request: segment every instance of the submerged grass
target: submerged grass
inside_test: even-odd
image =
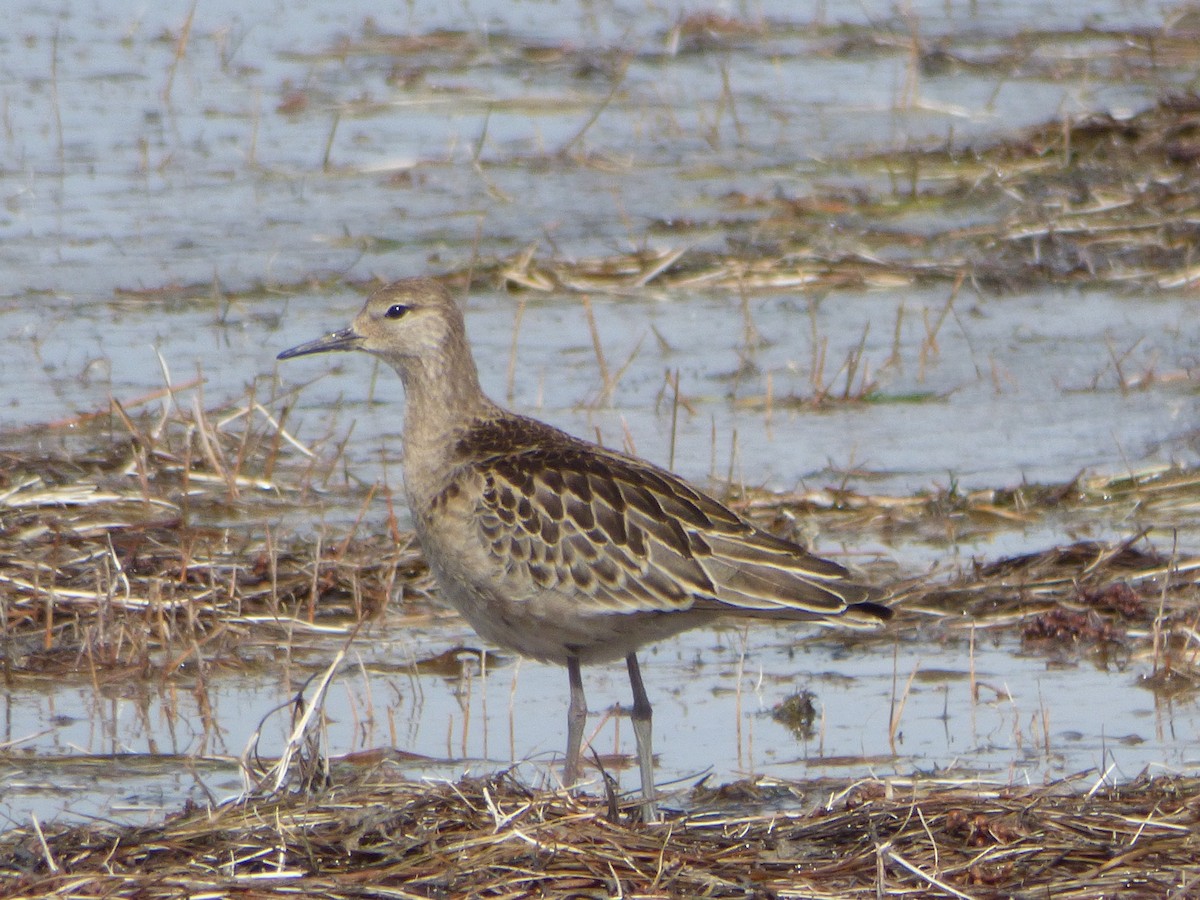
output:
[[[288,435],[284,421],[256,403],[205,412],[196,400],[135,419],[115,404],[115,421],[72,436],[59,453],[24,454],[11,449],[0,456],[0,649],[4,678],[43,678],[108,669],[164,678],[197,653],[208,663],[249,664],[256,646],[281,640],[326,654],[365,620],[379,616],[398,592],[406,595],[409,615],[429,617],[431,581],[414,537],[393,519],[359,532],[376,490],[363,492],[357,523],[300,534],[263,520],[308,505],[332,466]],[[1111,629],[1076,622],[1076,633],[1147,635],[1150,620],[1189,646],[1200,631],[1196,601],[1200,557],[1180,551],[1162,553],[1155,544],[1194,517],[1200,472],[1184,468],[1157,468],[1115,476],[1083,475],[1064,485],[1033,485],[960,493],[954,488],[909,497],[875,496],[836,485],[788,495],[742,490],[727,497],[732,506],[778,532],[796,528],[797,520],[817,521],[822,530],[945,542],[945,534],[1023,527],[1043,517],[1073,515],[1136,523],[1132,539],[1117,545],[1085,541],[976,565],[957,574],[925,575],[895,585],[901,618],[941,618],[949,626],[1025,628],[1055,607],[1113,620]],[[1128,593],[1109,603],[1118,587]]]
[[[0,834],[0,897],[166,897],[227,894],[428,897],[459,896],[831,897],[929,895],[975,898],[1014,896],[1093,897],[1117,891],[1136,897],[1185,896],[1200,883],[1196,829],[1200,811],[1200,780],[1179,777],[1139,780],[1120,787],[1077,779],[1041,787],[897,779],[786,785],[761,780],[692,794],[693,809],[656,830],[638,825],[615,802],[529,788],[511,776],[451,783],[408,781],[374,755],[370,772],[322,758],[311,736],[313,706],[297,710],[297,728],[282,760],[257,762],[260,788],[231,803],[184,810],[151,827],[25,825]],[[333,464],[299,443],[286,431],[286,417],[253,400],[213,411],[173,390],[157,415],[122,408],[61,426],[74,434],[53,453],[9,447],[0,457],[0,655],[7,684],[70,677],[166,682],[217,666],[242,672],[280,664],[265,649],[287,644],[287,658],[335,659],[363,622],[381,614],[398,591],[421,599],[431,587],[418,547],[391,519],[376,535],[359,533],[358,524],[302,536],[263,524],[262,514],[310,504]],[[820,520],[822,527],[888,535],[904,528],[941,530],[958,517],[995,530],[1067,511],[1137,517],[1139,530],[1122,543],[1077,542],[972,566],[955,574],[893,582],[900,630],[1016,629],[1029,649],[1118,645],[1148,661],[1147,688],[1169,694],[1200,689],[1200,556],[1158,550],[1144,532],[1193,518],[1200,472],[1161,468],[1115,476],[1080,476],[1067,484],[884,498],[835,487],[794,496],[736,494],[732,502],[768,527],[786,525],[798,514]],[[411,615],[429,616],[433,608],[418,604]],[[806,803],[808,812],[778,812]]]
[[[671,226],[668,233],[679,240],[717,228],[727,236],[725,250],[669,247],[595,259],[542,259],[529,251],[476,268],[478,274],[514,288],[539,291],[629,291],[831,289],[951,281],[1008,290],[1049,283],[1169,290],[1186,288],[1198,280],[1193,252],[1198,189],[1195,163],[1200,147],[1193,136],[1200,111],[1200,96],[1172,94],[1128,119],[1101,113],[1049,123],[985,144],[864,156],[849,166],[859,183],[824,195],[755,197],[734,193],[723,199],[728,210],[747,217],[736,222],[700,218]],[[851,213],[868,223],[847,228],[838,219]],[[896,186],[895,171],[905,172],[903,189]]]
[[[1092,776],[1038,787],[897,779],[791,785],[756,782],[694,796],[695,809],[656,829],[643,828],[606,802],[527,788],[511,776],[446,784],[405,780],[385,762],[366,774],[327,769],[302,752],[276,772],[289,787],[175,815],[151,827],[27,825],[0,834],[0,897],[359,896],[996,897],[1193,896],[1200,890],[1200,779],[1145,777],[1118,788]],[[418,548],[393,520],[373,536],[353,526],[300,535],[269,527],[261,517],[300,506],[326,486],[339,460],[314,454],[288,433],[283,403],[254,400],[208,411],[189,383],[140,399],[164,402],[162,415],[140,414],[128,403],[57,425],[76,434],[57,452],[12,445],[0,453],[0,655],[6,683],[79,677],[161,682],[213,664],[243,671],[276,664],[259,647],[328,658],[402,590],[421,599],[431,587]],[[680,239],[680,246],[585,259],[539,258],[533,248],[509,258],[482,259],[455,276],[531,291],[638,293],[892,286],[931,281],[1013,288],[1050,282],[1183,290],[1194,287],[1199,99],[1178,94],[1131,118],[1097,115],[1047,124],[996,143],[864,157],[850,165],[858,184],[800,197],[725,195],[716,221],[662,222],[650,232]],[[1101,514],[1135,523],[1127,542],[1078,541],[896,585],[899,628],[1016,629],[1030,648],[1120,644],[1151,661],[1147,687],[1166,693],[1200,688],[1200,557],[1174,547],[1171,532],[1194,524],[1200,472],[1179,468],[1080,477],[1066,484],[882,498],[836,486],[787,497],[743,492],[734,499],[749,516],[781,529],[799,512],[829,529],[929,539],[963,527],[993,531],[1057,514]],[[322,56],[377,55],[404,60],[417,84],[425,71],[463,70],[492,55],[603,73],[609,84],[570,95],[571,105],[592,114],[556,155],[588,163],[575,146],[622,85],[627,50],[583,56],[567,46],[524,46],[508,35],[435,34],[400,37],[365,30]],[[1001,75],[1032,66],[1095,67],[1097,54],[1047,61],[1019,44],[985,54],[927,47],[911,21],[867,35],[830,31],[825,53],[848,56],[911,47],[914,71],[991,67]],[[776,39],[780,26],[704,13],[683,17],[662,44],[672,53],[698,53]],[[811,397],[766,397],[764,408],[843,401],[926,402],[930,396],[879,396],[860,352],[831,375],[814,359]],[[1194,68],[1194,34],[1084,35],[1111,47],[1102,62],[1115,70],[1168,61]],[[118,303],[216,302],[234,297],[214,284],[118,292]],[[1138,389],[1154,378],[1192,379],[1191,372],[1130,375],[1124,352],[1110,347],[1120,390]],[[726,72],[709,139],[716,146],[723,117],[740,126]],[[686,246],[691,232],[729,235],[723,249]],[[762,807],[807,798],[807,812],[761,812]],[[345,115],[373,115],[386,106],[353,100]],[[336,168],[331,153],[341,109],[329,129],[322,168]],[[279,111],[299,115],[311,104],[299,91]],[[253,299],[286,287],[248,287],[235,299]],[[387,251],[394,239],[363,239],[369,252]],[[606,392],[616,382],[596,341]],[[731,796],[758,807],[730,812]],[[853,225],[852,212],[869,215],[872,225]],[[175,57],[187,49],[190,14]]]
[[[709,203],[698,197],[692,205],[712,212],[649,227],[636,249],[593,258],[543,254],[539,242],[507,256],[474,255],[467,266],[449,274],[458,291],[477,284],[522,291],[667,297],[709,289],[738,294],[783,290],[812,292],[946,283],[953,286],[950,302],[930,328],[930,345],[962,286],[978,292],[1012,291],[1050,284],[1101,287],[1123,291],[1187,291],[1200,279],[1194,256],[1197,222],[1200,95],[1178,91],[1128,118],[1099,113],[1058,120],[971,144],[870,153],[836,162],[836,187],[814,182],[809,195],[748,195],[735,190]],[[119,290],[116,299],[125,304],[248,301],[337,284],[366,290],[373,282],[336,277],[307,277],[294,283],[251,284],[236,292],[214,283],[174,284],[159,288]],[[1191,371],[1122,373],[1123,353],[1112,350],[1121,390],[1142,389],[1155,380],[1193,381]],[[386,252],[395,239],[381,235],[356,238]],[[848,389],[856,397],[869,397],[872,385],[866,377]],[[815,385],[814,398],[832,400],[832,394]]]
[[[272,779],[292,788],[180,813],[151,828],[29,825],[0,834],[0,897],[168,896],[243,893],[319,896],[876,896],[1188,896],[1200,887],[1200,779],[1146,777],[1121,787],[1075,779],[1041,787],[903,780],[784,786],[761,781],[693,794],[694,809],[657,830],[641,828],[607,802],[530,789],[511,777],[448,784],[406,781],[384,762],[365,775],[314,758],[301,730]],[[212,668],[254,672],[280,664],[272,651],[285,644],[287,660],[327,661],[402,592],[407,616],[428,617],[431,584],[416,542],[391,519],[368,535],[357,524],[296,533],[271,524],[330,489],[341,452],[313,452],[287,431],[286,395],[205,409],[198,380],[41,429],[39,445],[16,433],[0,453],[0,672],[8,685],[74,678],[164,683]],[[937,333],[963,284],[1106,283],[1179,290],[1196,283],[1190,252],[1196,185],[1190,139],[1200,100],[1174,96],[1130,120],[1103,116],[1049,125],[988,147],[908,154],[907,197],[876,195],[873,209],[895,221],[816,247],[808,226],[837,212],[838,197],[726,198],[726,204],[758,215],[723,251],[671,248],[582,260],[538,259],[533,247],[511,259],[482,260],[451,278],[487,280],[517,290],[650,295],[711,288],[738,292],[747,316],[747,344],[756,338],[745,300],[748,291],[946,281],[954,286],[943,312],[927,323],[923,353],[937,353]],[[840,484],[785,496],[741,489],[730,502],[765,526],[787,532],[801,516],[831,531],[939,544],[1058,517],[1121,523],[1122,542],[1079,541],[892,583],[900,630],[1012,630],[1030,652],[1116,647],[1147,662],[1146,687],[1164,696],[1200,691],[1200,558],[1192,547],[1200,470],[1180,467],[1079,476],[1068,483],[878,497]],[[815,334],[809,396],[742,398],[766,409],[848,402],[929,402],[932,395],[882,396],[860,348],[830,362]],[[930,234],[903,220],[964,204],[990,210],[990,222]],[[1130,349],[1109,348],[1121,391],[1192,373],[1131,372]],[[125,296],[124,303],[213,297],[212,285]],[[605,392],[620,379],[594,341]],[[1161,175],[1152,184],[1127,176],[1148,163]],[[807,813],[761,812],[809,798]],[[354,492],[365,517],[374,490]],[[861,159],[862,171],[899,162]]]

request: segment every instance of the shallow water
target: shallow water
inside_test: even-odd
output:
[[[756,775],[801,782],[816,777],[910,776],[1034,783],[1091,771],[1088,780],[1122,781],[1138,774],[1195,770],[1200,713],[1195,701],[1160,699],[1139,684],[1149,661],[1024,654],[1016,640],[978,634],[973,652],[968,635],[848,646],[827,635],[798,640],[794,632],[764,626],[692,633],[643,652],[643,669],[654,706],[658,771],[673,805],[688,805],[686,790],[707,776],[713,784]],[[5,697],[5,722],[31,756],[0,762],[4,790],[0,812],[13,822],[34,811],[44,821],[65,816],[147,820],[177,806],[181,798],[231,797],[244,787],[236,762],[261,729],[257,752],[269,757],[281,751],[291,726],[286,707],[303,674],[292,683],[247,676],[217,678],[198,697],[184,684],[168,692],[118,685],[97,694],[90,685]],[[476,656],[465,655],[460,676],[417,675],[415,661],[427,652],[476,643],[469,631],[451,627],[417,635],[394,631],[360,644],[328,692],[323,744],[335,756],[393,747],[418,757],[392,763],[412,777],[443,779],[502,770],[519,761],[522,776],[537,784],[556,784],[565,740],[566,679],[563,670],[502,657],[480,670]],[[585,669],[585,686],[592,712],[586,734],[624,790],[637,791],[629,722],[610,707],[630,702],[623,665]],[[804,689],[813,693],[817,712],[811,734],[797,734],[769,715],[775,706]],[[899,720],[892,743],[890,722],[894,709]]]
[[[275,352],[345,324],[362,299],[346,289],[303,288],[341,272],[358,279],[455,269],[537,245],[541,256],[571,259],[646,248],[722,249],[754,223],[728,197],[804,196],[817,184],[886,185],[889,173],[838,166],[855,153],[972,142],[1067,113],[1136,110],[1192,72],[1126,70],[1115,30],[1161,27],[1158,3],[1093,3],[1084,17],[1070,5],[916,2],[902,21],[890,3],[734,4],[719,14],[769,26],[769,35],[679,31],[686,6],[606,3],[410,3],[382,13],[370,2],[244,4],[199,2],[185,53],[174,63],[187,6],[19,2],[0,41],[0,185],[0,430],[9,449],[58,438],[22,430],[144,395],[203,374],[206,402],[242,396],[251,383],[266,403],[303,383],[290,425],[303,440],[329,446],[355,424],[347,460],[360,481],[397,480],[402,393],[392,373],[380,372],[369,403],[370,359],[317,357],[276,367]],[[1196,395],[1191,378],[1153,380],[1146,390],[1121,390],[1115,371],[1173,373],[1194,368],[1200,331],[1191,294],[1045,288],[1004,297],[961,290],[931,352],[921,345],[951,297],[946,285],[809,292],[798,289],[748,295],[721,290],[590,297],[608,367],[624,370],[608,400],[579,297],[476,291],[467,318],[488,392],[571,431],[635,450],[700,482],[727,479],[782,489],[842,483],[881,495],[1069,480],[1082,470],[1113,472],[1196,457]],[[1131,776],[1145,767],[1194,768],[1200,716],[1194,699],[1167,705],[1137,684],[1146,661],[1114,666],[1022,655],[1011,640],[976,642],[973,668],[995,690],[971,699],[966,637],[903,636],[843,651],[832,636],[800,642],[759,626],[744,639],[739,631],[702,632],[667,642],[645,654],[663,777],[901,773],[947,770],[1031,781],[1084,770]],[[140,765],[38,763],[47,755],[170,753],[238,757],[255,728],[298,682],[247,673],[171,687],[71,685],[5,692],[3,742],[32,756],[0,763],[0,811],[11,821],[92,814],[133,819],[241,786],[232,761],[162,774]],[[359,648],[365,670],[340,679],[328,705],[330,752],[395,745],[432,758],[412,772],[441,778],[529,758],[542,765],[561,749],[566,687],[559,669],[502,663],[467,683],[406,671],[413,660],[475,639],[453,624],[417,634],[395,628]],[[937,544],[815,538],[818,551],[886,558],[906,572],[1047,547],[1077,535],[1126,537],[1138,523],[1100,520],[1081,525],[1050,521]],[[825,347],[824,385],[859,341],[882,402],[789,410],[785,397],[810,395],[817,349]],[[915,31],[975,63],[1025,48],[1003,75],[989,64],[914,75],[904,39]],[[762,712],[805,686],[817,692],[824,738],[801,743]],[[945,679],[913,682],[893,756],[887,733],[894,686],[918,666]],[[588,675],[593,711],[628,699],[622,668]],[[684,399],[672,460],[669,373],[677,370]],[[280,713],[268,719],[263,752],[275,751],[287,727]],[[166,287],[212,285],[211,300],[185,300]],[[846,241],[853,217],[830,216],[828,241]],[[319,515],[346,523],[358,510],[334,504]],[[619,740],[611,721],[595,742],[603,752]],[[928,226],[916,213],[898,226],[920,237]],[[747,315],[763,342],[746,339]]]

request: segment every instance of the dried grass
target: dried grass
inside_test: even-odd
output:
[[[387,761],[366,772],[318,758],[299,727],[289,759],[261,782],[293,786],[272,794],[257,793],[214,808],[189,808],[151,827],[29,825],[0,834],[0,897],[139,898],[198,896],[430,897],[623,896],[663,897],[1054,896],[1186,897],[1200,886],[1200,779],[1147,777],[1121,787],[1081,778],[1042,787],[904,780],[784,785],[761,781],[693,795],[694,810],[653,829],[611,812],[612,802],[530,789],[509,776],[448,784],[407,781]],[[419,596],[429,583],[411,536],[325,535],[315,542],[275,535],[258,524],[217,528],[206,520],[309,491],[321,475],[304,452],[281,458],[290,439],[277,419],[251,414],[254,404],[216,416],[193,404],[174,404],[158,419],[118,414],[119,426],[89,434],[86,449],[35,458],[11,452],[0,458],[0,572],[4,675],[11,682],[81,672],[97,678],[171,679],[192,655],[231,667],[249,665],[256,645],[305,645],[327,659],[361,623],[383,608],[401,582]],[[1123,643],[1154,662],[1148,687],[1169,691],[1200,687],[1199,557],[1158,552],[1138,535],[1122,544],[1076,543],[900,586],[899,628],[1020,628],[1029,642]],[[825,490],[787,498],[742,495],[736,502],[762,522],[788,511],[820,516],[827,527],[889,528],[966,516],[1000,527],[1069,509],[1122,513],[1133,506],[1145,522],[1193,515],[1196,471],[1161,469],[1111,478],[1079,478],[1069,484],[960,495],[888,498]],[[762,811],[808,804],[808,812]]]
[[[310,754],[295,762],[304,788],[252,795],[211,809],[187,809],[151,827],[30,825],[0,834],[0,896],[61,898],[218,896],[409,897],[641,896],[646,897],[1183,897],[1200,895],[1200,778],[1142,778],[1118,788],[1077,778],[1037,788],[893,779],[844,785],[747,783],[715,794],[696,791],[697,810],[648,829],[590,798],[530,790],[509,776],[451,784],[405,781],[386,766],[317,779]],[[0,455],[0,654],[7,683],[79,673],[170,679],[189,657],[243,666],[255,643],[305,642],[322,654],[386,605],[402,581],[419,596],[428,585],[412,536],[324,535],[307,540],[236,522],[243,511],[309,495],[337,461],[320,463],[255,399],[213,415],[198,398],[180,404],[184,385],[142,399],[163,401],[163,415],[135,417],[133,403],[57,425],[80,431],[69,452],[37,456],[19,449]],[[857,161],[864,179],[891,176],[893,196],[725,197],[727,208],[760,212],[722,253],[675,247],[587,260],[536,259],[534,249],[475,271],[517,289],[641,294],[710,288],[738,291],[906,284],[929,279],[1014,286],[1052,282],[1188,289],[1199,279],[1193,259],[1200,99],[1172,96],[1129,120],[1100,115],[1049,124],[993,146],[897,154]],[[1121,544],[1074,543],[902,586],[898,627],[1019,628],[1028,642],[1124,643],[1153,657],[1152,688],[1200,687],[1197,556],[1157,550],[1139,534]],[[828,488],[792,497],[742,496],[742,509],[762,521],[799,511],[838,528],[925,536],[953,528],[998,529],[1062,512],[1136,516],[1160,532],[1195,518],[1197,471],[1174,469],[1075,479],[1070,484],[895,498]],[[898,218],[929,202],[993,208],[993,222],[934,235],[878,225],[817,246],[810,226],[854,207]],[[470,57],[484,44],[457,32],[415,39],[368,33],[357,43],[331,51]],[[707,47],[771,34],[759,24],[700,14],[682,19],[670,41]],[[1152,62],[1194,58],[1194,36],[1165,34],[1155,41],[1125,40],[1107,63],[1137,65],[1147,44]],[[1031,56],[971,62],[919,49],[914,32],[876,38],[911,46],[920,64],[1033,66]],[[1190,372],[1127,374],[1124,354],[1109,348],[1121,391],[1192,377]],[[805,801],[808,812],[761,812],[762,806]],[[617,74],[627,58],[616,51],[601,61]],[[758,807],[730,813],[731,793]],[[560,60],[567,48],[521,48]],[[848,395],[859,359],[846,360]],[[687,231],[661,222],[659,232]]]
[[[839,790],[820,784],[791,786],[816,800],[815,809],[794,813],[696,811],[651,828],[610,816],[606,803],[563,793],[532,792],[508,776],[446,784],[408,781],[380,770],[341,779],[325,790],[240,799],[215,809],[189,809],[151,827],[119,828],[100,825],[15,829],[0,837],[0,898],[47,898],[251,896],[360,897],[776,897],[835,898],[904,896],[1097,898],[1191,896],[1200,879],[1200,779],[1146,777],[1123,787],[1085,790],[1080,778],[1026,789],[986,784],[867,780]]]
[[[519,290],[622,294],[720,289],[725,291],[861,288],[890,288],[935,280],[1012,290],[1051,283],[1167,290],[1187,289],[1200,278],[1194,258],[1199,143],[1192,137],[1200,120],[1200,96],[1173,93],[1138,115],[1122,119],[1099,113],[1048,123],[986,145],[888,153],[841,163],[840,176],[860,179],[851,193],[795,197],[731,194],[724,199],[730,212],[745,220],[742,228],[719,222],[729,237],[727,250],[689,248],[688,231],[704,234],[716,224],[708,219],[662,225],[668,246],[594,259],[539,258],[533,246],[511,258],[476,267],[476,275]],[[966,228],[936,229],[940,211],[953,221],[963,209],[987,212],[987,222]],[[873,224],[858,230],[840,227],[829,233],[835,216],[852,212]],[[892,194],[878,194],[880,173],[891,175]]]
[[[96,429],[84,438],[87,448],[37,456],[0,455],[0,603],[4,677],[53,678],[70,671],[139,673],[150,678],[169,675],[202,646],[205,661],[236,666],[248,662],[260,647],[286,641],[328,656],[361,622],[381,613],[402,585],[409,599],[426,599],[432,585],[414,538],[389,522],[388,532],[359,535],[356,529],[307,537],[275,532],[260,523],[263,510],[287,511],[290,497],[304,504],[324,477],[310,450],[300,447],[276,419],[252,401],[239,409],[206,414],[197,404],[172,404],[162,416],[135,421],[122,409],[117,429]],[[1079,543],[976,566],[968,571],[896,584],[901,627],[931,621],[948,628],[1021,628],[1026,638],[1070,636],[1085,641],[1154,642],[1156,662],[1168,659],[1200,687],[1197,590],[1200,556],[1163,554],[1147,536],[1153,527],[1159,535],[1193,520],[1200,474],[1185,468],[1156,468],[1117,476],[1082,476],[1068,483],[960,493],[953,489],[910,497],[871,496],[832,486],[790,495],[744,492],[730,497],[733,506],[770,527],[785,531],[799,519],[819,519],[822,530],[932,540],[1029,524],[1049,515],[1142,522],[1144,530],[1123,544]],[[434,607],[420,603],[406,607],[415,618],[433,615]],[[373,501],[369,490],[361,499],[363,513]],[[212,520],[249,523],[217,527]]]
[[[263,647],[310,645],[328,654],[330,638],[343,639],[363,620],[382,611],[404,579],[420,597],[428,576],[412,536],[339,534],[333,539],[274,533],[260,522],[265,511],[285,512],[289,499],[310,497],[320,476],[306,450],[281,461],[280,447],[299,446],[276,419],[254,402],[240,408],[206,413],[197,404],[168,404],[161,416],[135,419],[114,404],[115,424],[92,416],[54,430],[74,434],[82,424],[92,430],[70,438],[54,455],[11,452],[0,457],[0,613],[4,639],[0,649],[5,677],[55,678],[69,672],[140,674],[147,677],[168,677],[202,646],[205,663],[234,666],[248,664]]]

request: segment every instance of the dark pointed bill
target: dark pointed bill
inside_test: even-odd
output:
[[[347,328],[286,350],[277,355],[278,361],[303,355],[333,351],[345,351],[358,349],[362,338],[351,329]]]

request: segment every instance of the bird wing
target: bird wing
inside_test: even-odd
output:
[[[472,434],[471,475],[481,485],[473,521],[497,562],[541,589],[567,589],[596,608],[622,612],[677,611],[691,609],[797,619],[836,618],[848,625],[875,623],[888,615],[885,608],[869,601],[874,591],[850,580],[846,569],[751,525],[729,509],[664,469],[577,439],[534,420],[514,418],[480,427],[505,429],[504,433]]]

